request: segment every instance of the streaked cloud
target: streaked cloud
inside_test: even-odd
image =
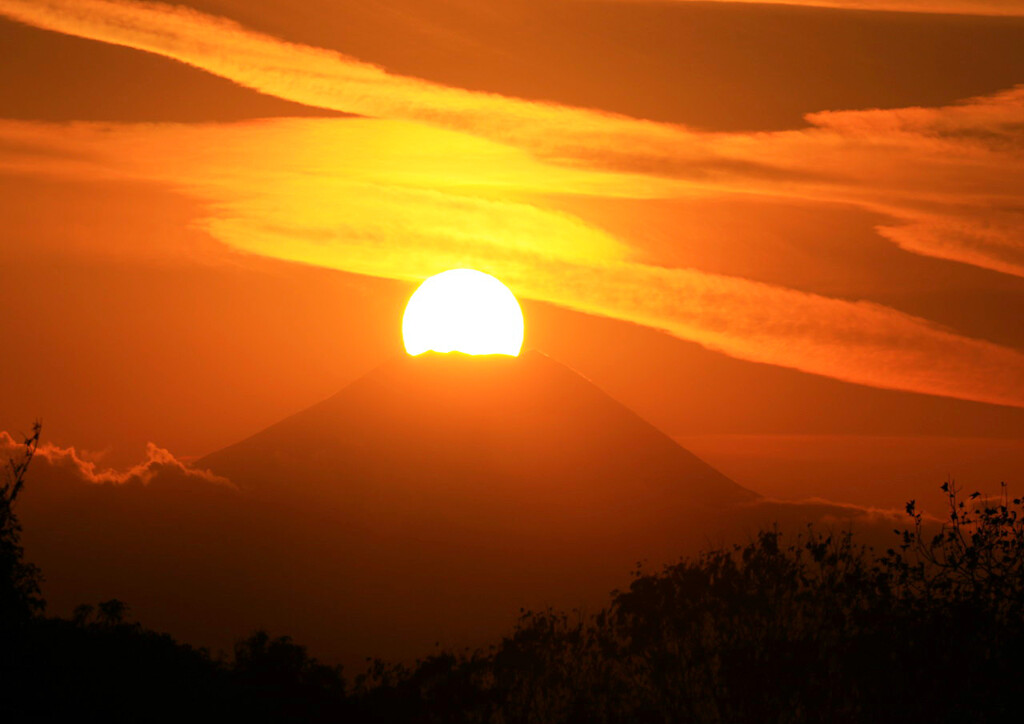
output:
[[[539,158],[563,165],[621,171],[679,180],[687,186],[727,192],[757,193],[853,204],[891,215],[896,222],[880,231],[906,250],[1022,276],[1021,256],[1024,245],[1020,208],[1024,205],[1024,131],[1018,120],[1024,112],[1024,87],[948,107],[813,113],[807,118],[810,128],[788,132],[752,134],[701,133],[676,125],[650,122],[618,115],[467,91],[394,74],[336,52],[288,43],[221,19],[177,6],[93,0],[0,0],[0,13],[35,26],[161,54],[280,98],[333,110],[439,126],[520,148]]]
[[[523,160],[519,173],[509,174],[522,152],[484,143],[477,158],[465,145],[441,184],[429,172],[451,156],[444,132],[383,121],[289,119],[236,126],[117,126],[109,124],[48,125],[17,122],[0,123],[0,142],[48,148],[36,166],[19,156],[7,168],[76,175],[86,179],[104,175],[165,183],[206,201],[211,213],[197,222],[223,243],[243,251],[358,273],[412,281],[449,267],[470,266],[496,273],[521,296],[659,329],[741,359],[779,365],[862,384],[1024,407],[1024,353],[960,335],[882,305],[841,300],[729,276],[643,263],[634,258],[627,243],[570,215],[517,199],[549,190],[546,167],[531,167]],[[624,185],[601,174],[566,188],[595,195],[625,193]],[[362,157],[345,151],[373,144],[379,149]],[[403,131],[414,134],[412,141],[396,141]],[[68,155],[62,171],[56,151]]]
[[[96,462],[86,459],[73,447],[62,448],[51,443],[43,443],[38,446],[35,454],[38,459],[80,481],[95,484],[111,484],[118,485],[130,483],[147,484],[154,480],[158,475],[170,473],[215,484],[232,486],[230,481],[207,470],[197,469],[177,458],[170,452],[151,443],[147,444],[145,460],[125,469],[101,468]],[[7,456],[24,447],[9,433],[0,429],[0,454]]]
[[[884,525],[886,533],[890,533],[894,526],[912,527],[912,522],[905,510],[858,505],[830,500],[818,497],[797,500],[762,498],[742,505],[745,507],[757,511],[767,520],[784,521],[813,521],[819,524],[858,525]],[[930,523],[939,523],[941,519],[929,514],[922,517]]]
[[[414,280],[451,266],[474,266],[497,274],[522,296],[659,329],[738,358],[787,367],[861,384],[1024,407],[1024,353],[954,332],[878,304],[836,299],[721,274],[663,266],[658,259],[641,259],[632,243],[543,205],[544,194],[579,194],[594,197],[668,198],[686,195],[751,194],[858,206],[889,217],[878,232],[906,250],[1023,276],[1024,140],[1024,87],[942,108],[824,112],[808,116],[808,128],[772,133],[708,133],[606,113],[467,91],[400,76],[335,52],[289,43],[247,30],[234,23],[175,6],[94,0],[0,0],[0,13],[36,26],[158,53],[288,100],[373,117],[361,119],[283,120],[224,126],[3,123],[0,146],[21,151],[0,156],[0,166],[8,171],[164,182],[205,202],[210,213],[197,223],[222,242],[243,251],[381,277]]]
[[[717,2],[735,4],[764,4],[848,10],[977,15],[1019,17],[1024,15],[1024,3],[1020,0],[609,0],[617,2],[656,3]],[[606,0],[587,0],[599,2]]]

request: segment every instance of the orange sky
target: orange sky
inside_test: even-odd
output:
[[[1024,482],[1019,462],[1024,432],[1024,134],[1024,3],[977,0],[754,3],[593,1],[306,3],[204,1],[178,5],[100,0],[0,1],[0,205],[0,295],[3,299],[0,430],[16,430],[42,415],[48,437],[111,464],[134,464],[149,441],[184,457],[203,455],[331,393],[397,351],[400,308],[416,280],[451,266],[476,266],[501,278],[527,303],[527,342],[568,363],[747,486],[762,492],[894,505],[932,483],[936,468],[983,484],[996,475]]]

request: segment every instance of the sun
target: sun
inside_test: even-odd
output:
[[[414,292],[405,309],[402,328],[406,351],[413,356],[429,351],[442,352],[460,352],[472,355],[500,354],[518,356],[521,350],[524,336],[524,319],[519,303],[508,287],[491,275],[471,269],[453,269],[429,277]]]

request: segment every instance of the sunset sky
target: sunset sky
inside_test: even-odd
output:
[[[171,4],[102,0],[0,0],[0,400],[0,429],[16,433],[42,417],[45,439],[103,470],[124,471],[151,454],[197,459],[324,398],[401,351],[400,313],[417,282],[447,268],[472,267],[501,278],[524,304],[527,343],[584,375],[741,484],[766,495],[889,506],[927,495],[949,475],[977,488],[1024,482],[1024,6],[1016,0],[793,0],[785,3],[628,0],[377,0],[373,2],[201,0]]]

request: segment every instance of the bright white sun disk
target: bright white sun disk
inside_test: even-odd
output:
[[[504,284],[491,275],[471,269],[454,269],[437,274],[424,281],[408,301],[403,320],[403,336],[407,353],[415,356],[427,351],[446,353],[456,351],[473,355],[500,354],[516,356],[520,353],[524,336],[524,323],[522,311],[514,295]]]

